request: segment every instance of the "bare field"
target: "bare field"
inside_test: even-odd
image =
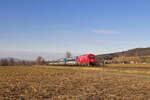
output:
[[[46,66],[35,66],[31,67],[27,66],[10,66],[8,67],[0,67],[0,100],[146,100],[150,99],[150,78],[134,77],[123,76],[121,75],[110,74],[104,73],[107,71],[102,72],[103,69],[98,68],[94,68],[68,67]]]
[[[118,67],[129,68],[133,67],[131,68],[150,68],[150,64],[107,64],[104,66],[111,67]]]

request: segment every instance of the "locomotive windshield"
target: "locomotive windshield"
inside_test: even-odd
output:
[[[90,56],[89,59],[95,59],[95,57],[94,56]]]

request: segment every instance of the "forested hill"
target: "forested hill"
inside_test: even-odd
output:
[[[130,57],[143,56],[150,56],[150,47],[148,48],[139,48],[133,49],[126,51],[114,53],[107,54],[97,55],[96,56],[97,61],[100,61],[104,59],[112,59],[112,58],[121,56]]]

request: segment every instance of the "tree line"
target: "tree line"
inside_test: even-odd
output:
[[[35,61],[31,61],[19,60],[15,60],[14,58],[6,59],[0,59],[0,66],[11,66],[22,65],[26,65],[30,66],[35,65],[47,65],[47,63],[44,59],[44,58],[40,56],[38,57],[37,57]],[[67,58],[73,57],[72,56],[71,52],[67,51],[65,55],[66,59]]]
[[[6,59],[1,59],[0,62],[0,66],[10,66],[23,65],[46,65],[46,61],[44,60],[45,59],[40,56],[38,57],[37,58],[35,61],[31,61],[19,60],[15,61],[15,59],[14,58]]]

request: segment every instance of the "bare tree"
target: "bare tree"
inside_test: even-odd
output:
[[[0,61],[0,65],[3,66],[8,66],[8,60],[7,59],[3,59]]]
[[[44,59],[43,58],[39,56],[38,58],[37,56],[36,63],[36,64],[40,65],[44,65],[45,63]]]
[[[40,65],[41,63],[42,57],[38,56],[40,57],[37,57],[36,62],[36,64]]]
[[[42,66],[43,65],[45,64],[45,60],[43,58],[41,61]]]
[[[23,64],[21,65],[26,65],[26,61],[23,60],[21,63]]]
[[[15,62],[13,58],[10,58],[9,62],[8,60],[8,65],[10,66],[14,66],[15,64]]]
[[[70,58],[71,56],[71,52],[68,52],[67,50],[66,54],[66,58]]]

